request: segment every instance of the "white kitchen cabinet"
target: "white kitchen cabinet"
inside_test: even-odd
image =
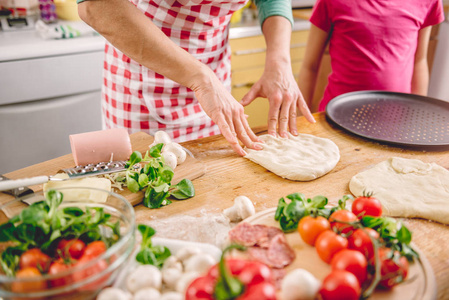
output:
[[[101,129],[101,89],[103,62],[104,39],[98,35],[64,40],[43,40],[33,31],[21,32],[0,32],[0,174],[5,173],[63,155],[71,153],[69,135]]]

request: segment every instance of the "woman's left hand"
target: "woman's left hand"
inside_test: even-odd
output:
[[[241,103],[244,107],[248,105],[256,98],[261,97],[267,98],[269,102],[268,125],[268,133],[275,136],[278,128],[280,137],[287,137],[288,130],[294,135],[298,135],[296,122],[297,114],[297,108],[304,115],[309,122],[314,123],[315,121],[301,93],[293,75],[290,63],[282,62],[273,62],[269,65],[266,65],[265,70],[261,78],[253,85],[248,93],[242,98]]]

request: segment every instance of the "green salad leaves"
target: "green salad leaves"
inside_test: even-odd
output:
[[[188,179],[184,179],[175,185],[170,185],[174,175],[174,171],[165,163],[161,153],[163,144],[159,143],[146,152],[144,158],[138,150],[133,152],[127,164],[126,176],[117,181],[123,181],[131,192],[135,193],[144,190],[144,197],[143,202],[144,206],[151,208],[158,208],[171,203],[169,197],[171,196],[179,200],[184,200],[192,197],[196,194],[192,182]],[[145,162],[142,168],[138,166],[140,162]]]
[[[171,252],[167,247],[160,245],[152,245],[151,237],[155,234],[155,230],[151,227],[143,224],[139,224],[138,229],[142,236],[142,241],[140,246],[140,250],[136,256],[136,261],[142,264],[150,264],[155,266],[161,268],[166,259],[171,256]]]
[[[0,242],[7,242],[11,244],[0,256],[0,264],[6,274],[12,276],[14,275],[18,267],[19,259],[22,253],[32,248],[38,248],[50,255],[55,251],[58,242],[63,238],[78,238],[89,244],[92,241],[103,240],[108,247],[116,242],[120,237],[119,221],[115,222],[110,221],[112,215],[105,213],[103,207],[86,207],[83,209],[79,207],[69,207],[59,208],[64,196],[60,191],[51,190],[46,193],[45,200],[37,202],[22,210],[22,212],[0,226]]]

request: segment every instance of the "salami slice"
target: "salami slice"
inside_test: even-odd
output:
[[[276,235],[271,241],[269,248],[268,246],[267,254],[268,260],[272,263],[273,267],[278,268],[282,268],[289,265],[293,262],[296,257],[295,253],[291,247],[288,244],[286,240],[285,235]]]
[[[265,241],[267,238],[267,231],[266,226],[262,225],[252,225],[245,222],[241,222],[235,227],[229,231],[229,237],[232,242],[240,244],[247,247],[256,245],[260,240]]]
[[[263,225],[252,225],[243,221],[229,232],[230,241],[249,247],[248,252],[252,258],[265,264],[272,268],[280,269],[292,263],[296,256],[293,250],[287,243],[284,233],[279,229],[275,227]]]

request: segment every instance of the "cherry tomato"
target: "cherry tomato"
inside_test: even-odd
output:
[[[41,250],[37,248],[33,248],[28,250],[21,255],[19,261],[19,265],[20,269],[31,268],[36,268],[42,272],[46,272],[51,263],[51,259],[48,255],[44,254]]]
[[[104,242],[102,241],[95,241],[89,244],[88,244],[84,250],[84,252],[83,256],[92,257],[96,257],[106,252],[107,248]]]
[[[49,275],[56,275],[67,272],[72,266],[72,264],[68,263],[67,263],[62,259],[58,259],[51,264],[49,269],[48,272]],[[64,286],[71,283],[72,279],[70,275],[65,275],[67,276],[60,276],[57,278],[49,280],[49,283],[51,287],[59,287]]]
[[[322,285],[319,292],[323,300],[358,300],[360,296],[361,292],[361,288],[358,282],[356,277],[351,273],[347,271],[341,270],[333,270],[323,281]]]
[[[344,270],[349,272],[355,275],[361,287],[365,281],[367,277],[367,268],[368,264],[367,260],[363,254],[358,251],[349,249],[344,249],[335,254],[331,260],[331,264],[332,270]]]
[[[362,229],[358,229],[353,232],[348,238],[348,248],[351,249],[356,250],[364,254],[367,259],[371,260],[374,254],[374,247],[370,238],[369,238],[368,234],[377,241],[379,238],[379,233],[375,230],[371,228],[364,228]]]
[[[407,278],[409,267],[408,261],[404,256],[400,256],[400,254],[397,250],[393,252],[390,248],[379,248],[379,256],[381,264],[381,279],[378,286],[389,289],[402,282]]]
[[[379,200],[371,196],[362,196],[355,199],[352,205],[352,211],[360,220],[363,216],[367,216],[380,217],[382,214],[382,208],[381,204]]]
[[[358,220],[357,216],[351,212],[347,210],[338,210],[331,214],[329,218],[330,223],[332,229],[345,234],[353,230],[354,228],[350,225],[339,222],[347,222],[345,223],[353,222]]]
[[[21,280],[13,282],[11,288],[13,292],[18,293],[23,293],[39,291],[45,290],[47,287],[46,281],[42,279],[41,280],[42,276],[38,268],[34,267],[28,267],[18,270],[15,277],[18,279],[35,279],[31,281],[25,281]]]
[[[321,216],[316,217],[308,216],[304,216],[298,224],[298,231],[300,235],[304,242],[312,246],[314,246],[316,240],[320,233],[326,230],[330,230],[330,225],[329,221],[325,218]]]
[[[80,266],[87,264],[92,260],[96,259],[99,261],[92,265],[74,273],[73,276],[73,281],[77,282],[85,280],[90,277],[103,272],[108,267],[108,263],[104,260],[98,260],[98,257],[106,251],[106,245],[101,241],[94,241],[86,246],[84,253],[75,265],[75,267]],[[106,275],[99,278],[99,279],[92,282],[79,288],[79,290],[95,290],[104,285],[109,277],[109,274]]]
[[[58,243],[57,250],[58,255],[63,258],[68,258],[79,259],[83,254],[86,246],[84,242],[78,239],[73,239],[69,240],[63,239]]]
[[[332,258],[335,254],[341,250],[346,249],[348,245],[347,239],[330,230],[328,230],[321,233],[318,237],[315,243],[315,247],[320,258],[327,263],[330,263]]]

